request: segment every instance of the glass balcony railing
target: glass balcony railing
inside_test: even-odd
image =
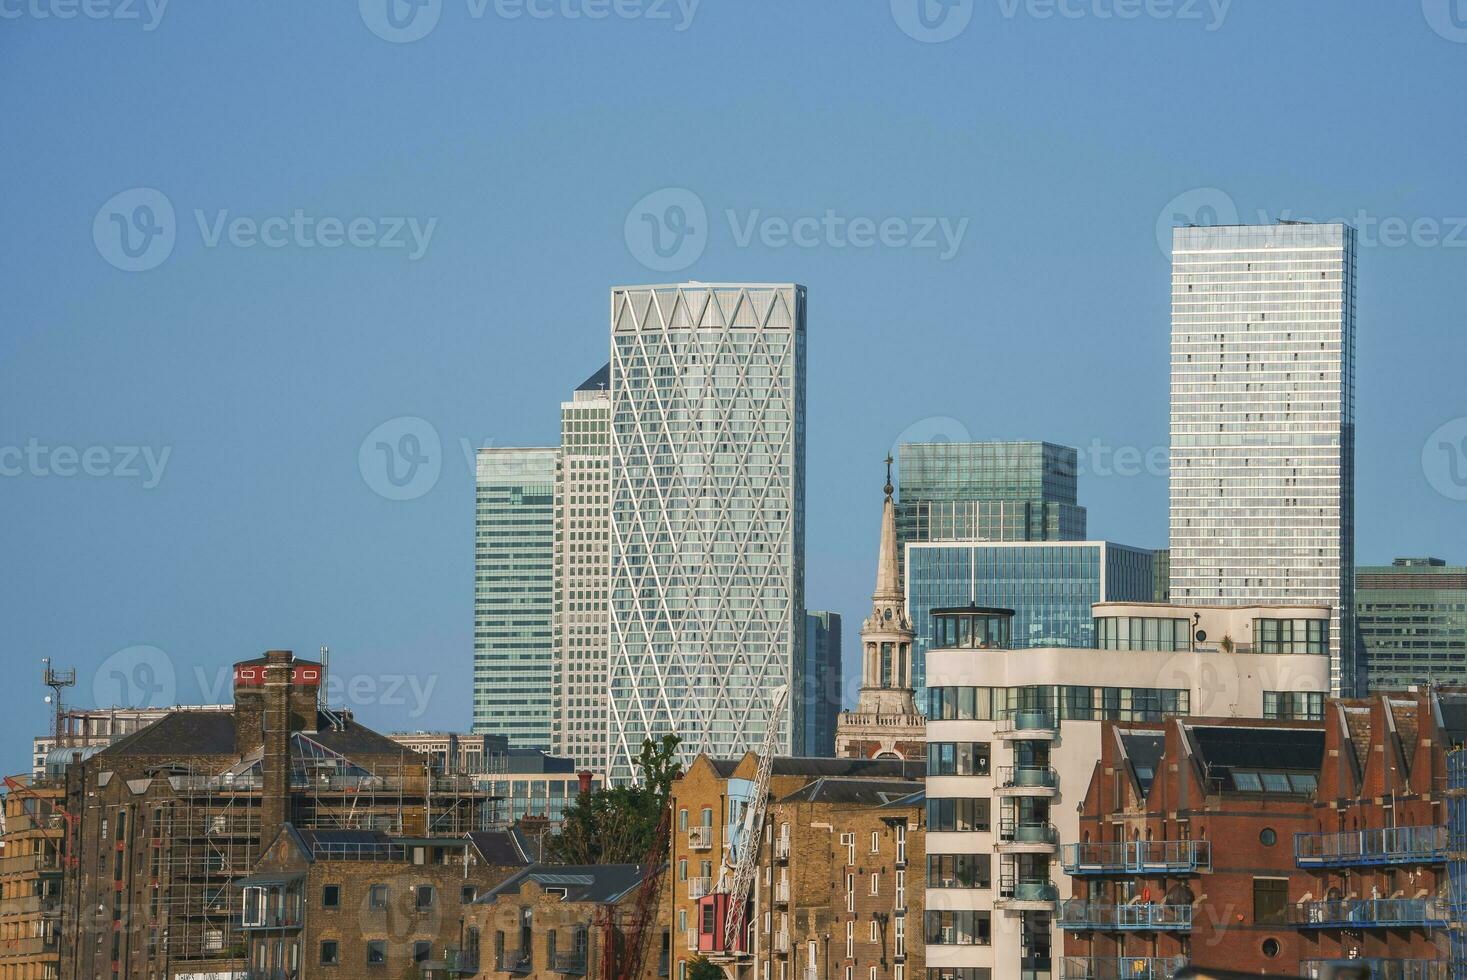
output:
[[[1449,917],[1446,902],[1430,899],[1348,899],[1342,900],[1309,902],[1288,906],[1287,921],[1301,929],[1316,928],[1444,928]]]
[[[999,786],[1006,788],[1055,788],[1057,784],[1057,774],[1051,766],[1003,766],[998,769]]]
[[[1307,978],[1321,978],[1332,975],[1333,971],[1341,967],[1363,967],[1368,970],[1371,980],[1449,980],[1450,974],[1449,964],[1442,960],[1413,959],[1363,958],[1359,959],[1313,959],[1300,961],[1300,974]]]
[[[1194,910],[1191,905],[1133,904],[1119,905],[1071,900],[1063,904],[1059,918],[1061,929],[1076,931],[1191,931]]]
[[[1072,875],[1110,875],[1143,873],[1166,874],[1186,874],[1210,871],[1212,867],[1211,842],[1203,840],[1154,841],[1090,842],[1065,845],[1062,851],[1061,862],[1066,873]]]
[[[1052,847],[1058,844],[1057,830],[1048,823],[1030,822],[1016,824],[1003,820],[1000,824],[999,838],[1000,844],[1030,845],[1048,845]]]
[[[1041,904],[1052,905],[1058,901],[1058,889],[1048,878],[1013,878],[1005,875],[1000,877],[998,905],[1025,904]]]
[[[1447,830],[1445,826],[1415,826],[1326,833],[1300,833],[1295,835],[1295,865],[1302,867],[1335,867],[1344,866],[1445,863],[1447,847]]]
[[[1060,977],[1064,980],[1169,980],[1186,965],[1186,957],[1064,957],[1060,962]]]
[[[995,722],[995,732],[1004,737],[1030,737],[1041,738],[1053,735],[1058,728],[1058,720],[1054,713],[1043,710],[1015,710],[1007,713]]]

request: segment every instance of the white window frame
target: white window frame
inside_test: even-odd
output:
[[[874,918],[870,921],[869,936],[869,942],[872,944],[880,943],[878,923]]]
[[[880,851],[880,836],[878,831],[874,830],[870,832],[870,854],[878,854]]]
[[[870,876],[870,895],[875,896],[880,894],[880,871],[873,871]]]
[[[854,958],[854,920],[848,920],[846,923],[846,959]],[[849,966],[847,969],[847,976],[851,975]]]

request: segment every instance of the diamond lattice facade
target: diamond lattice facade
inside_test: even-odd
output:
[[[771,690],[791,682],[804,640],[803,575],[804,521],[805,291],[801,285],[689,284],[617,288],[611,294],[612,393],[609,720],[610,778],[630,780],[642,739],[679,734],[685,765],[701,751],[725,759],[758,748],[769,720]],[[779,752],[791,752],[793,724],[786,714]]]

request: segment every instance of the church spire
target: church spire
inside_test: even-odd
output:
[[[899,602],[904,598],[900,579],[895,521],[895,510],[892,496],[894,489],[891,479],[891,468],[892,458],[889,454],[885,461],[887,465],[887,476],[884,488],[885,498],[883,506],[876,588],[872,598],[879,603],[883,600],[895,600]]]

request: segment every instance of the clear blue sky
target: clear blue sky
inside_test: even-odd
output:
[[[862,3],[702,0],[693,16],[571,18],[588,0],[557,0],[549,18],[506,17],[463,0],[443,0],[427,36],[401,44],[373,4],[252,2],[129,7],[141,20],[38,17],[68,11],[67,0],[16,0],[0,23],[0,161],[9,194],[0,251],[0,453],[0,476],[3,652],[14,682],[0,719],[0,766],[25,769],[29,737],[46,727],[38,660],[46,654],[80,669],[79,704],[115,687],[114,667],[189,701],[209,698],[219,667],[270,648],[332,646],[338,671],[358,677],[357,712],[379,728],[467,725],[471,642],[472,475],[460,445],[554,443],[560,398],[606,360],[609,285],[676,279],[798,281],[809,286],[808,603],[846,614],[849,652],[872,586],[883,455],[902,431],[1146,449],[1167,444],[1168,268],[1156,231],[1166,212],[1222,202],[1248,221],[1265,214],[1417,222],[1416,240],[1360,249],[1358,552],[1362,562],[1424,552],[1467,562],[1467,475],[1423,456],[1440,425],[1467,415],[1467,252],[1462,225],[1466,37],[1436,0],[1373,4],[1238,0],[1226,8],[1158,4],[1137,18],[1108,17],[1115,0],[1076,0],[1048,19],[1042,0],[973,0],[965,29],[944,43],[920,43],[923,22],[881,0]],[[364,479],[358,451],[375,426],[403,415],[427,419],[442,442],[437,483],[411,500],[387,500]],[[664,188],[687,188],[706,209],[701,256],[684,270],[650,271],[628,243],[628,216],[640,198]],[[1146,546],[1166,543],[1165,476],[1087,475],[1080,485],[1093,536]],[[841,248],[821,231],[810,248],[780,243],[777,224],[740,241],[755,219],[834,215],[917,232],[923,216],[968,222],[956,254],[895,244]],[[114,221],[153,230],[167,217],[129,189],[156,188],[174,210],[172,251],[150,271],[127,272]],[[327,246],[321,217],[359,221],[356,239],[396,238],[410,247]],[[393,218],[436,221],[418,258]],[[247,227],[214,231],[243,216],[283,247],[254,244]],[[297,208],[313,225],[286,230]]]

